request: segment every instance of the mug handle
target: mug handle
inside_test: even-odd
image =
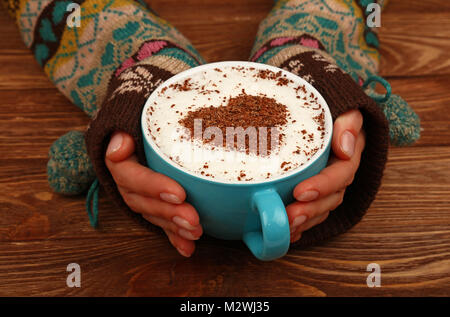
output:
[[[243,241],[254,255],[259,259],[265,261],[273,260],[284,256],[288,251],[290,243],[290,232],[289,223],[284,204],[279,194],[273,189],[267,189],[256,192],[252,198],[252,204],[256,209],[259,215],[261,224],[261,231],[251,231],[244,234]]]

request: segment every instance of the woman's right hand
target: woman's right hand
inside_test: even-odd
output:
[[[203,232],[199,221],[199,217],[193,206],[185,202],[186,195],[184,190],[177,182],[162,174],[153,171],[147,167],[139,164],[136,157],[134,140],[130,135],[123,132],[117,131],[112,136],[106,152],[105,162],[126,204],[134,211],[141,214],[144,218],[153,224],[162,228],[167,235],[169,240],[181,255],[188,257],[195,251],[195,240],[199,239]]]

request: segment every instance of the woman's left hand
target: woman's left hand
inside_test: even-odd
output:
[[[362,128],[363,122],[363,118],[359,110],[352,110],[343,114],[336,119],[334,123],[332,143],[332,153],[328,162],[328,166],[318,174],[298,184],[295,188],[293,192],[296,201],[286,207],[290,225],[291,237],[291,243],[295,242],[300,239],[303,232],[325,221],[331,211],[335,209],[342,203],[346,187],[352,183],[356,172],[360,163],[361,154],[365,145],[365,135]]]

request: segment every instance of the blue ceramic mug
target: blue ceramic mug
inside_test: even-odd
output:
[[[290,243],[290,229],[285,206],[294,200],[292,192],[295,186],[302,181],[319,173],[326,165],[329,157],[333,124],[329,109],[325,101],[316,89],[303,79],[287,71],[268,65],[256,63],[240,62],[221,62],[202,65],[177,74],[158,87],[151,95],[147,101],[142,113],[141,124],[143,136],[145,153],[148,165],[152,170],[164,174],[178,182],[185,190],[187,196],[186,201],[193,205],[198,212],[204,233],[219,239],[232,240],[243,240],[250,250],[258,259],[267,261],[282,257],[287,253]],[[296,83],[305,86],[308,92],[313,92],[318,98],[319,102],[325,110],[325,123],[327,134],[324,141],[324,146],[306,163],[302,166],[278,177],[262,181],[230,182],[221,181],[195,174],[173,162],[157,147],[153,140],[146,132],[148,128],[146,117],[147,110],[163,88],[172,84],[183,80],[196,73],[212,68],[219,68],[225,65],[251,67],[279,72],[280,71]]]

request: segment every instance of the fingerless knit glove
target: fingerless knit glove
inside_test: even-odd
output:
[[[119,206],[128,209],[121,196],[104,162],[104,156],[111,133],[118,130],[129,133],[135,139],[137,156],[141,164],[145,164],[140,125],[140,115],[146,99],[157,86],[175,74],[204,62],[204,60],[183,35],[167,22],[159,17],[142,2],[133,0],[23,0],[19,1],[7,0],[6,4],[10,12],[15,18],[25,43],[33,52],[37,61],[44,69],[49,78],[62,93],[92,118],[91,122],[85,134],[77,131],[71,131],[60,138],[52,145],[49,152],[48,173],[49,184],[56,192],[64,194],[77,194],[85,192],[97,176],[100,184]],[[76,23],[77,12],[80,18],[78,25]],[[73,3],[78,4],[78,9],[73,9]],[[96,219],[91,219],[94,225]]]
[[[273,9],[260,25],[250,59],[252,61],[269,64],[288,70],[302,77],[314,86],[322,95],[328,103],[334,120],[340,115],[352,109],[359,109],[364,117],[364,129],[366,133],[366,146],[361,158],[360,166],[351,185],[347,187],[343,203],[335,210],[331,212],[326,221],[305,232],[296,244],[302,246],[311,245],[346,231],[359,221],[374,199],[380,185],[388,153],[389,129],[391,142],[396,145],[411,144],[419,137],[420,127],[418,117],[400,96],[390,95],[390,86],[385,80],[377,76],[379,63],[378,42],[376,31],[366,26],[367,15],[371,12],[366,10],[369,3],[374,3],[382,7],[384,3],[373,1],[315,0],[277,0]],[[386,96],[380,96],[371,89],[375,81],[381,82],[387,89]]]

